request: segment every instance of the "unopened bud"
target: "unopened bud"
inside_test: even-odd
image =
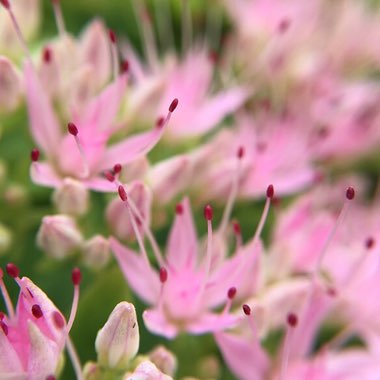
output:
[[[11,244],[12,238],[12,236],[10,230],[2,224],[0,222],[0,255],[6,252],[9,248]]]
[[[159,370],[168,375],[173,376],[177,368],[177,360],[174,354],[163,346],[158,346],[149,354],[149,358],[156,366]]]
[[[59,212],[62,213],[69,214],[77,216],[83,215],[87,212],[88,208],[88,192],[85,186],[80,182],[76,180],[69,178],[65,178],[64,182],[60,187],[56,189],[53,195],[53,201]]]
[[[102,268],[106,265],[108,261],[110,256],[109,241],[101,235],[95,235],[84,243],[82,248],[83,252],[83,259],[86,265],[91,268],[97,270]]]
[[[52,216],[45,216],[42,220],[40,228],[37,235],[37,242],[38,246],[51,256],[58,259],[61,259],[71,254],[81,243],[83,239],[81,234],[76,225],[74,220],[70,217],[65,215],[56,215]]]
[[[139,333],[135,309],[133,304],[126,302],[120,302],[114,309],[112,312],[103,328],[98,332],[95,345],[98,356],[98,363],[111,369],[126,369],[130,361],[137,354],[139,346]]]
[[[98,364],[99,363],[91,362],[87,362],[84,367],[83,372],[83,376],[85,380],[100,380],[104,378],[104,375],[101,368]]]

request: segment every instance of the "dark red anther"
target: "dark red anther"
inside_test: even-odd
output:
[[[56,377],[53,375],[48,375],[45,380],[56,380]]]
[[[63,329],[63,328],[65,325],[65,321],[63,317],[60,312],[56,311],[54,311],[53,314],[53,319],[55,326],[59,329]]]
[[[5,316],[6,315],[2,312],[0,312],[0,320],[3,320]]]
[[[12,263],[8,263],[6,266],[6,270],[9,276],[13,278],[15,278],[19,277],[19,269],[16,265]]]
[[[0,326],[2,330],[7,337],[8,334],[8,326],[2,321],[0,321]]]
[[[72,270],[72,281],[74,285],[79,285],[81,281],[81,272],[79,268],[77,267]]]
[[[159,117],[156,121],[156,127],[158,128],[162,128],[164,126],[165,122],[165,118],[161,116],[162,117]]]
[[[349,201],[350,200],[354,199],[355,195],[355,191],[353,187],[348,187],[346,191],[346,197]]]
[[[116,181],[115,180],[115,178],[114,174],[107,170],[108,171],[106,171],[103,173],[105,178],[109,181],[112,182]]]
[[[115,44],[116,42],[116,36],[113,30],[111,29],[109,29],[109,37],[112,43]]]
[[[174,112],[175,108],[176,109],[178,105],[178,100],[176,97],[172,102],[169,107],[169,111],[170,113]]]
[[[45,47],[42,52],[42,56],[43,60],[46,64],[49,64],[51,62],[52,58],[52,52],[51,48],[47,47]]]
[[[167,268],[161,267],[159,271],[159,275],[160,281],[162,284],[166,282],[168,277],[168,273],[166,269]]]
[[[251,309],[249,305],[245,304],[242,307],[244,314],[248,316],[251,314]]]
[[[233,223],[233,230],[236,236],[237,235],[241,235],[241,227],[239,222],[235,221]]]
[[[38,149],[37,148],[33,148],[31,151],[30,157],[32,162],[35,162],[39,160],[40,153]]]
[[[272,184],[268,186],[266,193],[267,198],[268,198],[272,199],[274,196],[274,188]]]
[[[289,28],[291,24],[291,21],[288,19],[285,19],[281,20],[278,26],[278,31],[281,33],[285,33]]]
[[[183,207],[184,206],[180,203],[178,203],[175,207],[175,211],[177,215],[182,215],[184,210]]]
[[[327,294],[331,297],[335,297],[337,296],[337,292],[336,288],[335,288],[331,286],[330,285],[327,289]]]
[[[213,210],[211,206],[212,205],[206,205],[204,208],[204,216],[206,220],[211,221],[213,217]]]
[[[128,60],[124,60],[121,65],[121,72],[123,73],[127,73],[129,70],[129,62]]]
[[[218,60],[219,57],[217,52],[213,50],[214,51],[210,51],[208,57],[211,63],[213,64],[217,64]]]
[[[120,199],[124,202],[127,201],[127,195],[125,190],[123,186],[121,185],[118,186],[118,191]]]
[[[116,174],[119,174],[120,173],[122,169],[122,165],[120,164],[115,164],[113,168],[113,172]]]
[[[238,149],[237,155],[238,159],[242,159],[244,157],[245,151],[244,147],[242,146],[241,145]]]
[[[68,130],[68,131],[71,135],[76,136],[78,135],[78,129],[74,123],[70,122],[69,122],[67,126]]]
[[[5,7],[3,8],[10,9],[10,4],[8,0],[0,0],[0,3]]]
[[[32,311],[33,316],[37,319],[41,318],[43,315],[43,313],[40,306],[38,304],[34,304],[32,307],[31,311]]]
[[[236,295],[237,291],[236,287],[232,287],[228,289],[227,295],[230,300],[232,300]]]
[[[368,237],[365,241],[365,247],[368,249],[370,249],[374,247],[375,243],[375,241],[373,237]]]
[[[294,328],[295,327],[296,327],[298,323],[298,319],[297,315],[293,313],[289,313],[287,316],[287,322],[289,326]]]

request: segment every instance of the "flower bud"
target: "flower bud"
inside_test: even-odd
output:
[[[84,367],[83,372],[83,378],[86,380],[100,380],[103,378],[104,378],[102,371],[98,363],[91,362],[87,362]]]
[[[154,350],[150,352],[149,357],[152,363],[154,363],[157,368],[164,373],[168,375],[173,376],[177,368],[177,360],[174,354],[163,346],[157,346]]]
[[[6,252],[9,248],[11,244],[12,238],[12,236],[10,230],[2,224],[0,222],[0,255]]]
[[[95,345],[98,356],[98,363],[111,369],[125,369],[130,361],[137,353],[139,346],[139,333],[135,309],[133,304],[126,302],[120,302],[114,309],[103,328],[98,332]]]
[[[110,255],[109,243],[107,239],[100,235],[95,235],[90,239],[85,242],[82,247],[83,255],[83,259],[86,265],[91,268],[95,270],[103,268],[107,263],[109,259]]]
[[[169,376],[162,373],[153,363],[148,360],[146,360],[139,364],[138,366],[133,373],[127,373],[123,379],[124,380],[172,380],[172,377]]]
[[[53,195],[53,201],[55,205],[60,213],[65,213],[78,216],[82,215],[86,213],[88,209],[88,198],[89,200],[88,192],[85,186],[80,182],[71,178],[65,178],[63,183],[60,187],[56,189]]]
[[[76,225],[74,220],[70,217],[65,215],[55,215],[51,216],[45,216],[42,220],[40,228],[37,235],[37,243],[40,248],[46,251],[46,253],[55,258],[61,259],[71,254],[75,248],[79,246],[83,239],[81,234]]]
[[[135,235],[131,222],[129,213],[125,204],[118,198],[112,201],[107,208],[106,215],[107,220],[114,234],[119,238],[129,240],[134,239]],[[145,219],[145,223],[149,225],[150,223],[150,214],[152,198],[149,189],[141,182],[135,180],[128,188],[128,196],[136,206],[140,213]],[[138,220],[137,223],[142,234],[143,230]]]

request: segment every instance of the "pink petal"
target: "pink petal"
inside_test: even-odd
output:
[[[143,257],[135,252],[124,246],[120,242],[114,238],[110,236],[110,246],[121,269],[129,284],[133,290],[135,292],[146,302],[150,304],[154,304],[157,302],[161,286],[156,271],[148,265]]]
[[[156,309],[152,309],[144,311],[143,316],[144,322],[147,329],[151,332],[165,337],[169,339],[173,339],[178,333],[178,329],[177,326],[170,324],[164,314],[160,310]]]
[[[6,377],[9,374],[15,375],[19,375],[18,379],[26,379],[26,375],[23,370],[22,364],[19,358],[17,353],[11,343],[8,337],[4,334],[2,330],[0,332],[0,374]]]
[[[232,372],[241,380],[260,380],[264,379],[269,366],[269,360],[265,352],[260,345],[260,342],[249,339],[246,337],[241,337],[225,332],[217,332],[214,336],[224,358]]]
[[[59,177],[51,166],[47,163],[33,163],[30,168],[30,175],[34,183],[44,186],[56,188],[62,184],[62,178]]]
[[[92,133],[102,132],[110,130],[117,113],[120,107],[121,101],[126,87],[127,79],[125,74],[119,76],[116,80],[104,89],[87,107],[82,116],[82,113],[75,122],[77,122],[83,129],[90,128]]]
[[[59,144],[61,136],[60,128],[53,109],[47,96],[38,78],[32,63],[28,61],[25,65],[24,71],[25,77],[26,97],[28,108],[31,131],[34,139],[37,143],[44,151],[48,155],[52,157],[56,156],[56,149]]]
[[[191,322],[187,325],[186,330],[187,331],[194,334],[205,334],[205,333],[221,331],[225,329],[234,327],[241,321],[241,317],[229,314],[224,314],[204,313],[197,319]]]
[[[188,198],[184,198],[182,202],[181,201],[182,212],[177,214],[171,230],[167,247],[167,260],[170,266],[174,267],[175,269],[180,270],[184,267],[194,268],[197,260],[198,242],[189,200]]]
[[[119,143],[115,144],[106,150],[103,161],[102,160],[101,170],[105,170],[113,167],[115,163],[119,163],[123,165],[135,160],[146,154],[148,152],[157,144],[161,137],[165,128],[154,127],[153,129],[147,132],[132,136]]]

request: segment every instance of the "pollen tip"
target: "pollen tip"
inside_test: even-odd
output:
[[[183,207],[184,206],[180,203],[178,203],[175,207],[175,211],[177,215],[182,215],[184,210]]]
[[[82,277],[80,269],[77,267],[72,270],[72,274],[71,279],[72,277],[72,283],[75,285],[79,285],[81,281],[81,277]]]
[[[113,172],[116,174],[119,174],[120,173],[122,169],[122,165],[118,163],[116,164],[115,164],[113,168]]]
[[[51,62],[52,58],[52,51],[50,47],[47,46],[43,48],[42,53],[42,58],[45,63],[48,64]]]
[[[159,271],[159,275],[160,281],[162,284],[166,282],[168,277],[168,273],[166,269],[167,268],[161,267]]]
[[[156,121],[156,127],[158,128],[162,128],[164,126],[165,122],[165,118],[161,116],[162,117],[159,117]]]
[[[375,239],[372,237],[368,237],[365,241],[365,247],[368,249],[370,249],[374,247],[375,243]]]
[[[238,221],[234,221],[233,224],[233,231],[235,235],[241,235],[241,226],[239,222]]]
[[[121,185],[119,185],[118,188],[118,193],[120,198],[123,202],[127,201],[127,195],[125,190],[123,186]]]
[[[121,72],[123,73],[127,73],[129,70],[129,62],[128,60],[124,60],[121,65]]]
[[[37,148],[33,148],[31,151],[30,156],[32,162],[35,162],[39,160],[40,153],[38,149]]]
[[[244,314],[248,316],[251,314],[251,309],[249,305],[245,304],[242,307]]]
[[[114,182],[115,181],[115,177],[114,174],[107,170],[106,169],[103,174],[106,179],[110,182]]]
[[[178,102],[179,102],[177,98],[175,98],[172,102],[169,107],[169,111],[170,113],[174,112],[174,111],[177,107],[178,106]]]
[[[43,315],[43,313],[40,306],[38,304],[34,304],[32,307],[31,311],[34,317],[37,319],[41,318]]]
[[[270,184],[267,188],[266,194],[267,198],[273,199],[274,195],[274,188],[272,184]]]
[[[7,337],[8,334],[8,326],[2,321],[0,321],[0,326],[3,332]]]
[[[245,148],[242,146],[241,145],[238,149],[237,154],[238,159],[242,159],[244,157],[245,153]]]
[[[232,300],[236,295],[237,291],[236,287],[232,287],[228,289],[227,295],[230,300]]]
[[[346,197],[349,201],[350,200],[354,199],[355,195],[355,191],[353,187],[351,187],[351,186],[347,188],[346,193]]]
[[[204,208],[204,216],[206,220],[211,221],[213,217],[213,211],[212,206],[208,204]]]
[[[113,30],[111,29],[109,29],[109,37],[112,43],[115,44],[116,42],[116,36]]]
[[[0,2],[3,6],[4,8],[9,9],[10,9],[10,4],[8,0],[0,0]]]
[[[293,313],[289,313],[287,316],[287,324],[291,327],[296,327],[298,323],[298,319],[297,315]]]
[[[71,135],[76,136],[78,135],[78,129],[74,123],[70,122],[69,122],[67,126],[68,130],[68,131]]]
[[[6,266],[6,270],[9,276],[13,278],[15,278],[19,277],[19,269],[16,265],[12,263],[8,263]]]

